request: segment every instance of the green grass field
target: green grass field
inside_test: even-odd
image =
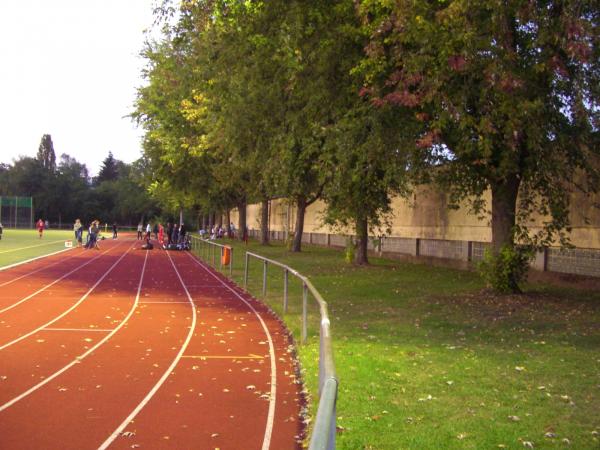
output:
[[[6,229],[5,227],[0,242],[0,268],[26,260],[40,256],[45,255],[65,249],[65,241],[73,239],[73,232],[66,230],[45,230],[41,240],[36,230]]]
[[[310,278],[328,303],[332,324],[336,365],[339,381],[337,449],[430,449],[557,448],[598,449],[600,444],[600,292],[561,288],[540,284],[527,286],[525,296],[496,296],[486,291],[478,275],[471,272],[372,258],[370,267],[358,268],[345,264],[342,253],[336,250],[306,246],[301,254],[290,254],[280,244],[263,247],[251,242],[248,247],[235,244],[234,261],[234,279],[241,285],[244,249],[287,263]],[[311,393],[316,393],[318,366],[317,310],[312,307],[309,345],[298,346],[306,384]],[[282,273],[272,267],[269,271],[267,301],[282,318]],[[298,341],[300,334],[300,285],[291,286],[291,310],[284,318]],[[262,264],[256,261],[251,264],[249,288],[259,298],[262,294]]]

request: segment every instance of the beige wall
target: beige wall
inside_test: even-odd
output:
[[[426,185],[417,189],[410,199],[397,198],[393,200],[393,216],[391,226],[391,235],[400,237],[491,242],[491,230],[488,217],[481,220],[469,211],[466,206],[456,210],[448,208],[446,195]],[[572,226],[571,241],[577,248],[587,248],[600,249],[600,209],[592,205],[600,203],[600,196],[590,199],[578,194],[571,194],[571,222]],[[289,219],[289,228],[293,231],[295,220],[295,208],[289,206],[288,200],[283,199],[271,201],[270,229],[274,231],[285,231]],[[322,224],[322,216],[325,206],[323,202],[315,202],[306,211],[304,232],[333,233],[339,232]],[[248,205],[247,216],[247,224],[250,229],[260,229],[260,204]],[[531,225],[532,232],[541,228],[543,219],[537,218]],[[238,223],[237,210],[233,210],[231,215],[234,225]],[[590,220],[586,223],[585,217]]]

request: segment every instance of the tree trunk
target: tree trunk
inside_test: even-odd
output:
[[[179,223],[180,225],[183,224],[183,207],[180,207],[179,214]]]
[[[217,226],[220,228],[222,228],[223,224],[223,218],[222,211],[219,211],[217,218]]]
[[[294,237],[291,252],[301,252],[302,239],[304,224],[305,213],[307,205],[306,197],[302,196],[298,196],[296,199],[297,211],[295,227],[294,232]]]
[[[261,245],[269,245],[269,201],[270,200],[266,199],[261,202]]]
[[[239,215],[238,219],[239,239],[243,241],[246,241],[248,237],[247,234],[246,211],[246,202],[244,201],[238,204],[238,211]]]
[[[367,252],[368,240],[368,221],[366,217],[361,217],[356,220],[356,228],[357,240],[355,256],[355,264],[360,265],[364,265],[368,264],[368,256]]]
[[[212,230],[214,226],[214,214],[215,213],[211,212],[209,214],[209,224],[208,222],[209,229],[209,233],[213,231]]]
[[[227,235],[230,239],[234,237],[233,236],[231,226],[231,217],[230,212],[232,211],[228,208],[226,211],[226,223]]]
[[[491,222],[492,234],[492,248],[494,253],[498,254],[501,248],[505,245],[512,247],[514,244],[514,231],[516,212],[516,204],[520,181],[517,176],[513,175],[508,177],[504,183],[500,184],[494,184],[491,186],[492,198],[492,218]]]

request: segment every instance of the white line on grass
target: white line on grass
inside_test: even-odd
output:
[[[74,248],[67,248],[59,251],[44,255],[36,257],[26,260],[22,261],[6,266],[0,267],[0,271],[4,271],[18,266],[44,258],[48,257],[68,251]],[[3,286],[17,280],[12,280],[12,281],[5,283],[0,286]],[[17,279],[23,278],[25,276],[30,275],[28,274],[18,278]],[[36,272],[31,272],[31,274]],[[45,266],[48,267],[50,266]]]
[[[4,404],[0,406],[0,412],[8,408],[40,388],[66,371],[75,365],[79,363],[111,338],[132,316],[138,304],[148,255],[148,250],[145,256],[144,263],[142,268],[136,296],[134,303],[128,314],[118,326],[113,329],[110,333],[83,354],[76,357],[73,361],[28,390]],[[46,329],[42,331],[49,331],[54,329]]]
[[[30,246],[15,248],[8,250],[0,251],[0,254],[8,253],[27,249],[39,247],[49,245],[55,244],[59,242],[64,242],[71,239],[60,239],[62,240],[57,240],[41,243],[43,244],[38,244]]]
[[[187,253],[189,257],[213,277],[245,303],[254,313],[260,322],[265,333],[268,339],[271,368],[271,390],[267,422],[262,448],[262,450],[269,450],[272,434],[275,411],[276,389],[276,382],[277,382],[275,353],[273,341],[270,333],[264,321],[260,315],[251,304],[238,293],[212,272],[208,268],[189,253]]]
[[[55,318],[49,322],[38,328],[20,337],[1,346],[0,347],[0,351],[32,335],[54,323],[64,317],[82,303],[89,295],[104,279],[129,252],[133,246],[133,244],[129,248],[98,280],[75,304],[60,315]]]
[[[103,450],[109,447],[111,444],[146,405],[156,393],[174,369],[182,357],[190,342],[196,327],[196,309],[190,294],[175,265],[168,252],[167,253],[170,261],[178,277],[181,284],[185,291],[192,309],[192,323],[187,337],[178,353],[170,365],[152,389],[148,393],[145,397],[130,414],[105,441],[97,450]]]

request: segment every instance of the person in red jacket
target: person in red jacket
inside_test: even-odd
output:
[[[40,240],[43,236],[43,233],[45,225],[44,221],[41,218],[37,221],[36,226],[36,227],[39,233],[39,236]]]

